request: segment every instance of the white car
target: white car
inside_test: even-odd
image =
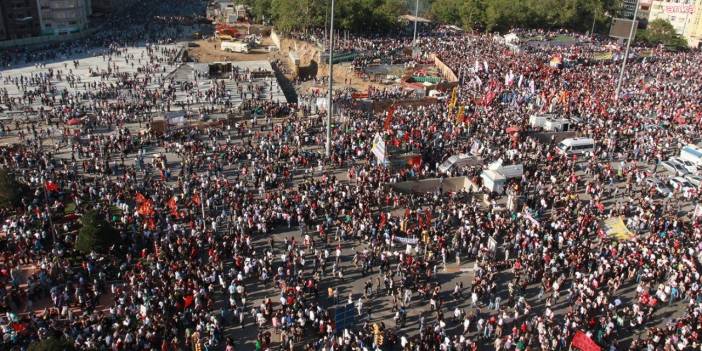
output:
[[[660,165],[667,170],[675,175],[683,176],[689,173],[685,167],[683,165],[669,161],[664,161],[660,163]]]
[[[702,176],[691,174],[689,174],[684,177],[689,183],[690,183],[696,187],[698,187],[699,188],[702,183]]]
[[[694,173],[697,172],[697,166],[693,163],[687,160],[684,160],[678,157],[672,157],[668,160],[671,162],[682,166],[690,173]]]
[[[692,190],[696,189],[696,187],[685,179],[686,178],[680,177],[674,177],[669,180],[669,184],[670,184],[672,188],[677,189],[681,192],[691,191]]]
[[[647,187],[655,189],[656,193],[660,195],[665,197],[671,194],[672,190],[667,186],[663,183],[653,178],[646,178],[644,181]]]

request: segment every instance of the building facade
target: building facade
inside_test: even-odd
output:
[[[37,0],[39,3],[39,14],[41,26],[41,35],[60,35],[79,32],[87,28],[92,11],[91,0]]]
[[[40,24],[38,12],[37,0],[0,0],[0,40],[5,40],[23,38],[35,36],[40,33]]]
[[[672,24],[676,31],[687,40],[690,47],[698,47],[702,38],[702,4],[702,0],[679,0],[677,1],[653,1],[649,17],[649,22],[658,19],[663,19],[668,21]]]
[[[633,18],[637,3],[639,6],[639,10],[637,14],[637,17],[640,21],[648,19],[652,0],[622,0],[622,4],[621,8],[619,12],[619,17],[627,19]]]
[[[3,16],[4,16],[2,8],[2,6],[0,6],[0,41],[5,40],[7,40],[7,34],[5,28],[4,20]]]

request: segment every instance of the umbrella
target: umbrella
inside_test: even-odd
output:
[[[82,124],[82,121],[80,119],[76,118],[72,118],[67,121],[67,123],[68,125],[73,126]]]

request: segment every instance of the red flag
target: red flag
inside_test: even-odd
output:
[[[387,221],[386,213],[382,212],[380,214],[380,223],[379,225],[380,229],[383,229]]]
[[[417,168],[421,167],[422,163],[422,157],[420,155],[414,156],[413,156],[407,160],[409,161],[407,162],[409,166]]]
[[[201,203],[201,199],[199,194],[197,193],[195,193],[192,198],[192,201],[194,204],[199,206]]]
[[[141,204],[138,208],[137,212],[141,215],[147,217],[152,216],[156,213],[155,212],[153,208],[153,203],[151,200],[147,200]]]
[[[599,345],[597,345],[594,341],[581,331],[577,331],[574,336],[572,340],[572,346],[577,348],[583,351],[600,351],[601,349]]]
[[[167,205],[170,210],[171,215],[173,215],[176,219],[179,217],[178,210],[177,202],[175,197],[173,197],[168,201]]]
[[[146,201],[147,201],[146,197],[139,192],[136,193],[135,199],[137,204],[140,205]]]
[[[386,130],[390,130],[392,125],[393,117],[395,110],[395,109],[394,105],[388,109],[386,117],[384,124],[384,129]]]
[[[156,230],[156,224],[154,218],[149,218],[147,221],[148,229],[151,230]]]
[[[58,192],[59,190],[59,185],[52,181],[47,181],[46,183],[46,187],[49,192]]]
[[[188,295],[183,298],[184,302],[184,308],[186,308],[190,307],[193,303],[193,297],[192,295]]]
[[[11,327],[15,332],[20,333],[21,333],[26,330],[27,325],[24,323],[13,322],[12,324],[11,322]]]
[[[496,96],[496,93],[492,90],[484,96],[482,103],[483,106],[487,106],[491,105],[494,100]]]

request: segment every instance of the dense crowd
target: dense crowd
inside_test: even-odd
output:
[[[0,149],[0,161],[28,186],[32,194],[3,215],[0,305],[4,349],[21,350],[33,342],[52,336],[66,337],[80,349],[143,350],[186,350],[198,343],[207,348],[239,349],[246,341],[227,338],[227,328],[250,330],[256,349],[376,349],[381,343],[408,350],[525,349],[566,350],[579,330],[603,348],[622,349],[625,336],[641,334],[627,346],[633,350],[700,348],[702,300],[699,269],[702,262],[702,230],[693,214],[679,210],[696,202],[698,194],[683,196],[680,190],[661,199],[645,180],[658,176],[656,164],[688,142],[697,142],[702,55],[656,51],[656,59],[631,61],[620,99],[613,98],[619,65],[606,62],[555,68],[548,66],[553,47],[512,52],[489,36],[474,36],[438,29],[419,39],[420,61],[433,52],[458,74],[456,105],[465,106],[462,117],[444,101],[431,104],[402,103],[408,97],[398,90],[370,92],[375,100],[396,100],[391,113],[363,110],[349,90],[335,93],[343,120],[334,126],[331,157],[326,161],[320,148],[324,143],[324,121],[311,106],[270,102],[245,95],[242,110],[257,111],[251,117],[163,134],[135,132],[139,112],[161,105],[173,91],[142,79],[119,77],[126,86],[85,86],[83,99],[47,87],[59,80],[81,87],[80,77],[48,70],[26,78],[3,78],[23,91],[23,97],[3,96],[3,102],[15,108],[37,103],[43,107],[39,121],[11,126],[6,132],[18,142]],[[523,163],[525,174],[508,185],[519,206],[504,206],[494,193],[484,198],[468,190],[402,193],[392,186],[406,180],[463,175],[479,183],[480,166],[440,173],[437,165],[449,155],[469,152],[488,162]],[[529,130],[527,115],[547,111],[578,119],[578,134],[597,139],[596,151],[578,158],[558,154],[552,144],[528,134],[514,136],[507,127]],[[93,209],[119,231],[120,241],[107,253],[79,254],[74,248],[80,223],[76,217]],[[400,167],[377,164],[370,149],[376,132],[385,138],[390,153],[416,153],[421,161]],[[408,39],[351,38],[348,45],[400,55]],[[158,71],[176,52],[153,44],[146,57],[129,58],[146,72]],[[605,234],[600,220],[621,215],[637,234],[634,240],[618,241]],[[472,280],[445,287],[438,276],[450,263],[472,262]],[[50,127],[60,128],[89,104],[93,114],[77,138],[53,134]],[[359,322],[337,331],[334,307],[353,305]],[[374,318],[375,300],[389,299],[394,322]],[[137,32],[134,39],[110,46],[105,59],[120,55],[127,43],[145,38]],[[350,280],[366,281],[361,290],[339,291]],[[678,312],[666,322],[656,319],[671,304]],[[569,52],[585,55],[603,42]],[[129,99],[118,97],[123,90],[135,91]],[[282,240],[273,239],[281,232],[294,232]]]

